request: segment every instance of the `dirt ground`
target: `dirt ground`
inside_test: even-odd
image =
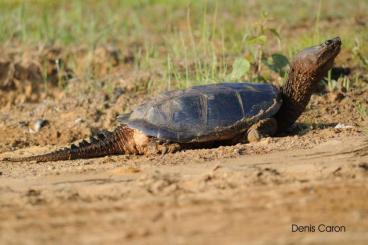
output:
[[[105,244],[123,242],[141,244],[245,244],[270,244],[366,244],[368,237],[368,197],[368,138],[363,136],[349,136],[346,132],[310,146],[311,137],[304,136],[300,138],[290,137],[269,139],[253,144],[205,150],[196,150],[156,157],[116,156],[92,160],[67,161],[50,163],[22,163],[18,164],[2,163],[1,191],[0,202],[0,240],[5,244],[63,244],[67,243],[94,244]],[[346,232],[292,232],[292,225],[323,225],[345,226]],[[41,147],[31,147],[25,151],[34,153],[39,152]],[[319,133],[325,137],[331,134],[330,129]],[[291,148],[287,150],[278,150],[282,146]],[[307,145],[313,148],[302,149]]]
[[[250,144],[240,144],[210,149],[191,150],[160,156],[114,156],[95,159],[40,163],[0,163],[0,243],[5,244],[110,244],[123,242],[141,244],[245,244],[311,244],[368,244],[368,149],[367,122],[357,110],[357,104],[367,104],[368,92],[363,89],[354,88],[347,91],[324,92],[314,95],[306,111],[294,127],[283,135]],[[51,84],[47,91],[35,82],[40,73],[36,65],[24,64],[14,64],[3,62],[0,66],[0,158],[11,156],[23,156],[46,152],[67,145],[104,129],[114,129],[116,115],[128,111],[149,96],[136,86],[128,75],[118,75],[116,79],[110,79],[116,86],[110,94],[102,92],[87,96],[80,93],[82,84],[76,79],[70,79],[67,90]],[[308,227],[321,225],[344,227],[345,232],[292,232],[293,226]],[[39,119],[45,120],[41,127],[36,127]],[[139,81],[135,75],[134,81]]]

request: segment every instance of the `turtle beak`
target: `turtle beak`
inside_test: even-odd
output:
[[[335,37],[335,38],[327,40],[321,45],[329,50],[336,50],[340,51],[340,50],[342,43],[340,37]]]
[[[340,52],[342,43],[340,37],[336,37],[331,39],[327,40],[318,46],[317,45],[317,50],[319,50],[317,56],[317,63],[319,67],[322,67],[326,65],[331,66],[335,58],[339,53]]]

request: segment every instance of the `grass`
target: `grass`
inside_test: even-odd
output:
[[[359,114],[365,123],[365,125],[363,125],[363,129],[366,135],[368,136],[368,108],[367,104],[359,103],[358,103],[356,107],[357,110]]]
[[[350,62],[346,65],[360,67],[363,71],[367,71],[368,47],[362,44],[368,41],[368,30],[363,24],[367,22],[368,2],[356,0],[348,2],[344,0],[318,1],[269,0],[261,1],[249,1],[233,0],[229,2],[212,0],[202,1],[179,0],[175,1],[153,0],[130,0],[120,1],[116,0],[102,1],[92,0],[58,1],[36,0],[32,1],[0,0],[0,46],[5,49],[10,46],[16,46],[36,49],[41,45],[61,46],[68,51],[82,46],[86,48],[87,58],[82,59],[71,51],[69,51],[66,62],[79,78],[97,88],[105,76],[94,69],[94,57],[102,45],[113,45],[123,52],[128,50],[134,54],[134,62],[130,70],[134,72],[151,74],[140,86],[152,93],[160,91],[222,81],[272,81],[280,84],[285,80],[288,60],[296,52],[302,48],[315,44],[329,37],[338,35],[342,37],[345,50],[340,62]],[[110,64],[105,64],[107,71],[112,73],[117,70]]]
[[[368,121],[368,106],[364,104],[361,103],[357,105],[357,110],[358,112],[365,121]]]

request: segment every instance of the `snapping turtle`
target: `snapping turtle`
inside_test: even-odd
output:
[[[173,152],[179,149],[205,146],[214,142],[239,142],[243,137],[250,141],[256,141],[265,136],[271,136],[286,129],[294,123],[304,110],[316,85],[326,74],[331,67],[340,50],[341,42],[340,38],[336,37],[316,46],[304,49],[293,58],[290,69],[288,79],[280,89],[270,84],[244,83],[225,83],[192,87],[184,90],[167,92],[139,106],[133,112],[117,117],[120,124],[113,132],[106,133],[82,142],[76,145],[43,155],[20,158],[4,159],[12,161],[48,161],[95,157],[116,154],[140,154]]]
[[[132,113],[124,115],[118,117],[118,121],[122,124],[126,124],[129,128],[137,129],[145,134],[165,142],[188,143],[196,143],[227,140],[232,139],[240,134],[245,132],[250,126],[261,120],[269,118],[276,114],[282,103],[281,97],[279,89],[269,84],[243,83],[222,83],[216,84],[192,87],[184,90],[166,92],[136,108]]]

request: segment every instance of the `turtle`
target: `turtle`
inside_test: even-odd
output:
[[[196,86],[181,90],[176,90],[163,93],[137,107],[132,112],[118,116],[119,126],[112,132],[106,132],[68,147],[49,153],[26,157],[2,159],[8,161],[51,161],[98,157],[119,154],[162,154],[175,152],[179,150],[206,147],[210,145],[233,144],[244,141],[251,142],[258,141],[263,138],[273,136],[288,129],[298,118],[302,114],[310,100],[311,96],[319,82],[333,66],[334,60],[341,50],[341,40],[338,36],[315,46],[307,48],[296,54],[292,60],[286,82],[280,87],[268,83],[232,82]]]

